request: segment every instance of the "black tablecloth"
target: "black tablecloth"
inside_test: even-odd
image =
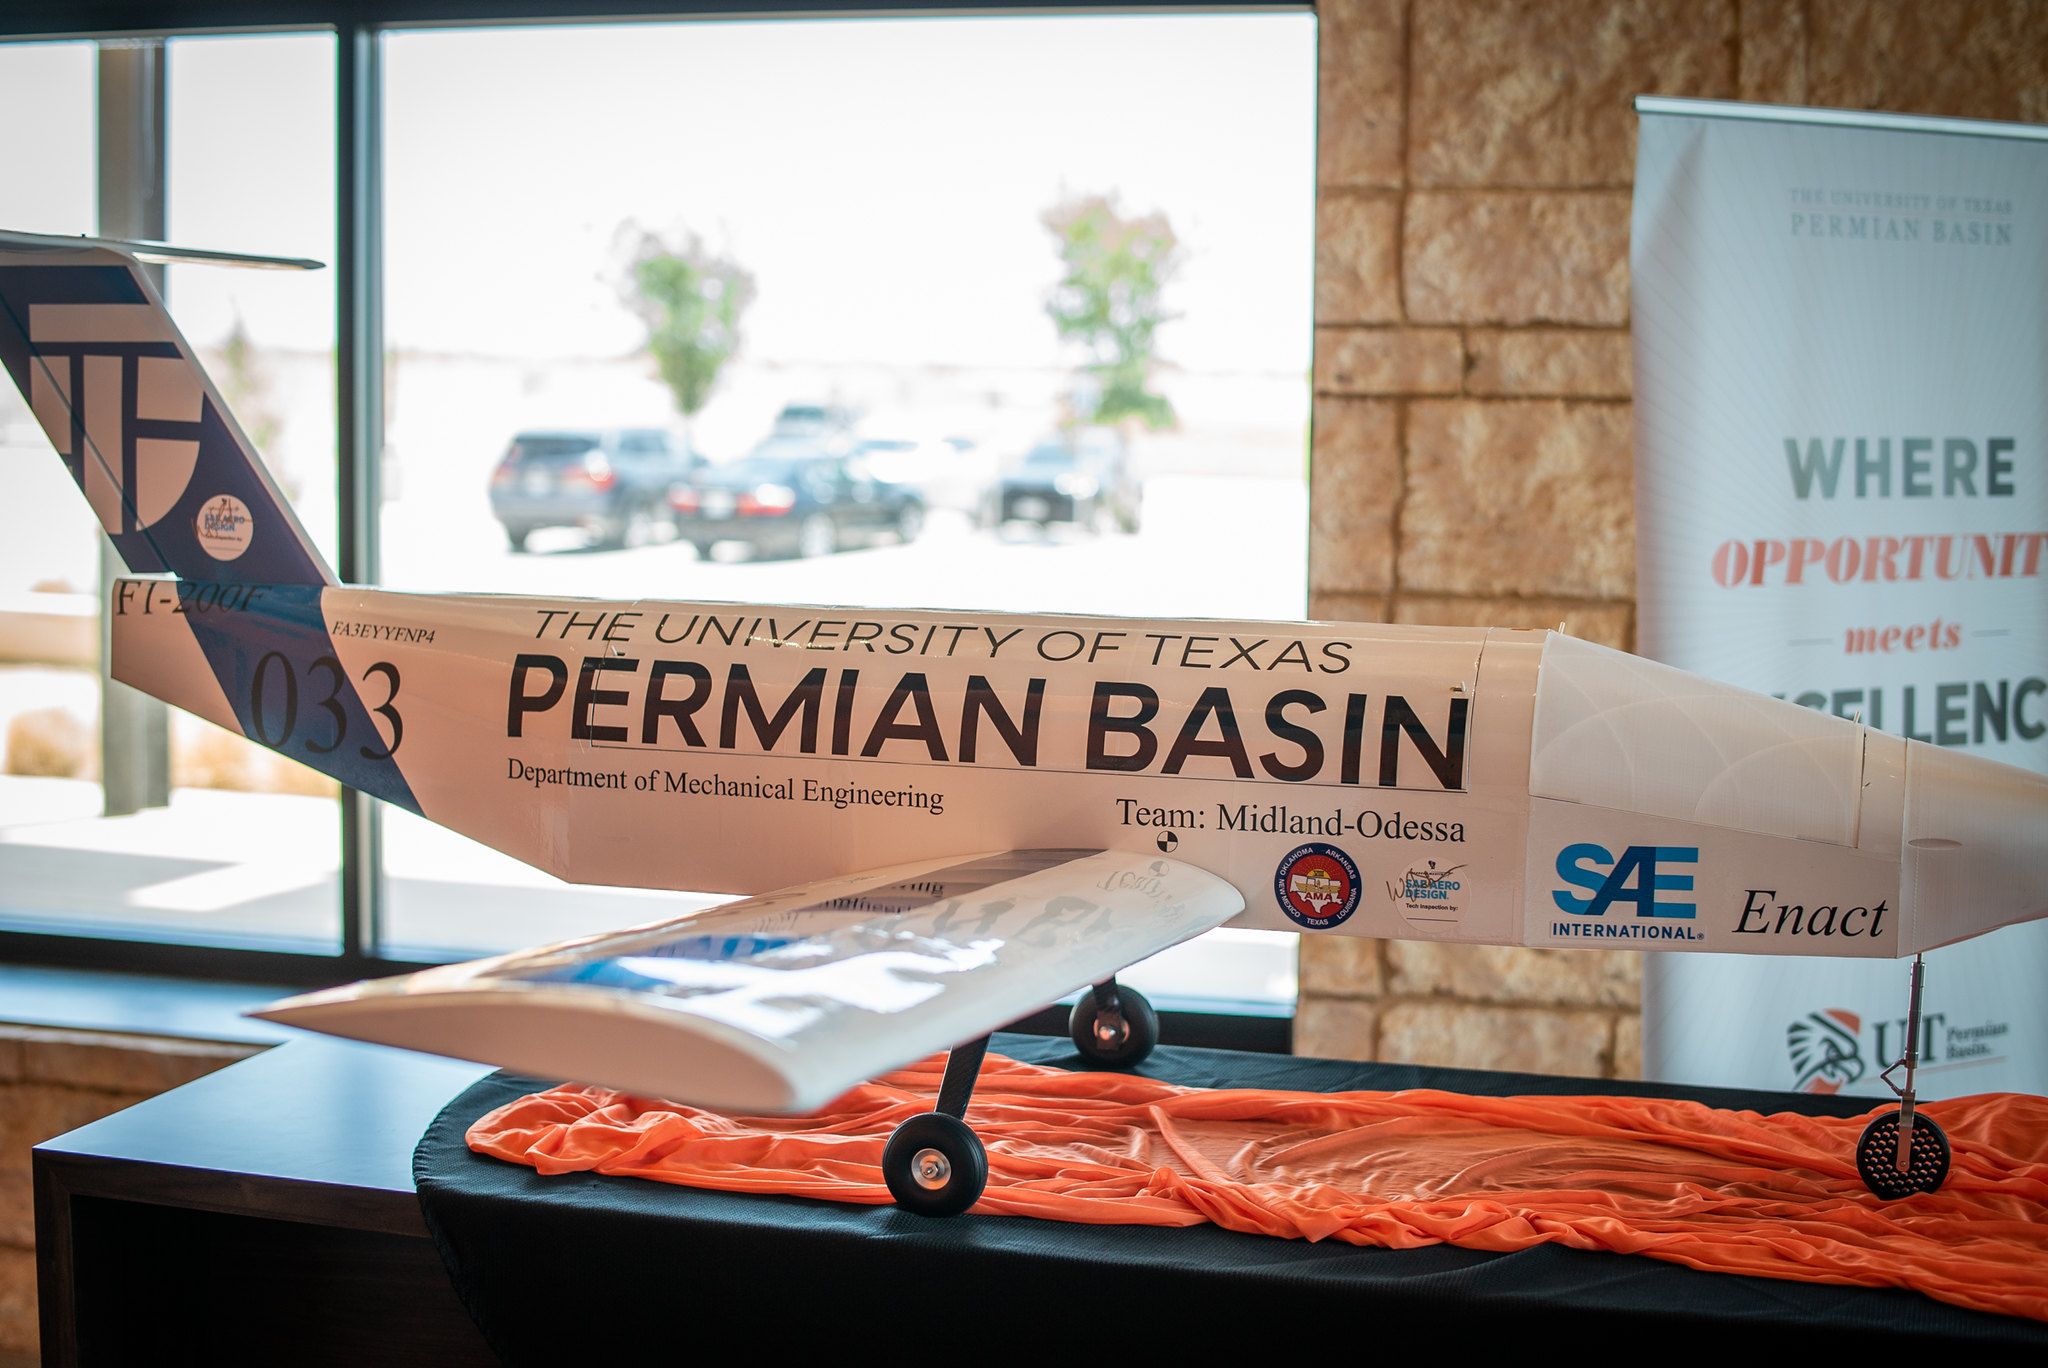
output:
[[[1350,1354],[1466,1348],[1660,1358],[1707,1349],[2027,1346],[2048,1349],[2048,1325],[1965,1310],[1905,1290],[1852,1288],[1708,1273],[1646,1258],[1545,1246],[1504,1255],[1439,1246],[1393,1251],[1234,1233],[1217,1228],[1102,1227],[972,1214],[933,1220],[893,1209],[708,1191],[588,1174],[547,1176],[468,1151],[462,1135],[477,1117],[547,1083],[500,1073],[464,1091],[435,1120],[414,1155],[422,1208],[462,1300],[506,1362],[590,1365],[681,1361],[739,1334],[761,1355],[824,1345],[855,1357],[921,1351],[949,1359],[1031,1347],[1071,1353],[1213,1350],[1252,1340],[1281,1352],[1315,1352],[1299,1333]],[[1685,1097],[1736,1109],[1856,1116],[1874,1105],[1866,1100],[1704,1089],[1162,1047],[1139,1071],[1178,1084],[1325,1091],[1435,1088],[1480,1095],[1609,1093]],[[1081,1068],[1067,1040],[999,1034],[991,1048],[1023,1061]]]

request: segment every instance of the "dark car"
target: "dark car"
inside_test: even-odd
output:
[[[490,490],[491,505],[513,551],[524,550],[532,531],[556,527],[580,528],[600,546],[620,547],[646,540],[673,525],[667,494],[672,486],[686,481],[706,463],[665,430],[651,428],[534,430],[518,433],[494,470]]]
[[[859,421],[858,414],[847,406],[825,403],[796,402],[787,404],[780,410],[772,428],[772,437],[816,438],[827,441],[850,439]]]
[[[720,541],[746,542],[755,556],[823,556],[849,546],[913,540],[924,525],[925,502],[913,488],[876,479],[862,464],[806,439],[769,438],[748,457],[726,466],[708,468],[691,484],[675,488],[669,496],[679,536],[692,542],[705,557]]]
[[[1132,474],[1122,439],[1108,430],[1087,430],[1053,438],[1034,446],[1017,465],[1005,472],[991,493],[985,520],[996,527],[1012,522],[1032,523],[1043,529],[1057,523],[1073,524],[1102,534],[1117,528],[1133,533],[1139,527],[1142,487]]]

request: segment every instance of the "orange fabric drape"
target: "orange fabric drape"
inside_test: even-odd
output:
[[[1691,1102],[1608,1096],[1486,1098],[1426,1090],[1329,1094],[1183,1087],[1117,1073],[1069,1072],[988,1056],[967,1117],[989,1149],[990,1182],[975,1211],[1091,1223],[1183,1226],[1208,1221],[1240,1232],[1401,1248],[1437,1243],[1504,1252],[1547,1242],[1639,1254],[1703,1269],[1824,1283],[1906,1287],[1963,1307],[2048,1320],[2048,1098],[1998,1093],[1926,1105],[1952,1138],[1954,1166],[1941,1192],[1887,1203],[1864,1191],[1852,1155],[1865,1120],[1723,1111]],[[852,1090],[815,1117],[735,1118],[584,1086],[566,1085],[522,1098],[476,1121],[467,1134],[472,1150],[550,1173],[592,1171],[712,1189],[782,1193],[873,1205],[891,1200],[878,1169],[884,1143],[900,1120],[932,1106],[944,1064],[938,1056]]]

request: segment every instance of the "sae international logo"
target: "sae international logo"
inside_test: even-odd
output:
[[[1698,847],[1627,846],[1618,855],[1599,843],[1582,842],[1563,847],[1556,859],[1556,877],[1565,887],[1552,892],[1553,903],[1571,919],[1553,922],[1552,933],[1560,937],[1606,939],[1703,941],[1705,937],[1692,923],[1697,917],[1697,903],[1664,895],[1693,893],[1699,857]],[[1633,908],[1634,918],[1608,919],[1607,914],[1619,905]]]

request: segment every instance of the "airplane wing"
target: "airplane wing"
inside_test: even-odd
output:
[[[1220,925],[1243,909],[1242,896],[1229,882],[1180,861],[1124,851],[1027,850],[924,863],[821,881],[647,926],[287,999],[253,1015],[332,1034],[490,1063],[546,1077],[566,1078],[723,1110],[783,1114],[810,1112],[862,1080],[981,1036],[1180,941]]]

